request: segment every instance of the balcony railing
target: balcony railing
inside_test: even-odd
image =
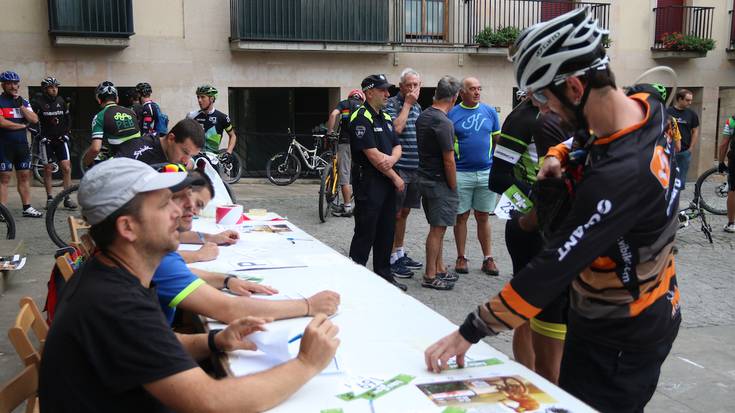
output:
[[[487,27],[495,30],[506,27],[522,29],[538,22],[548,20],[575,8],[589,6],[591,11],[605,28],[609,27],[610,3],[575,2],[564,0],[362,0],[358,1],[334,0],[231,0],[231,40],[243,42],[275,42],[306,43],[310,42],[371,44],[390,47],[431,45],[435,46],[464,47],[477,47],[476,36]]]
[[[735,49],[735,15],[734,10],[730,10],[729,13],[730,28],[729,45],[728,50],[732,50]]]
[[[339,42],[388,43],[389,0],[362,0],[358,1],[332,0],[231,0],[231,39],[244,40],[299,42]]]
[[[48,0],[49,22],[49,32],[54,35],[61,36],[127,38],[134,34],[133,25],[133,19],[132,0]]]
[[[398,43],[441,44],[459,46],[477,46],[476,36],[486,28],[494,30],[509,27],[522,29],[539,22],[549,20],[574,9],[589,6],[591,11],[603,27],[609,28],[610,3],[573,2],[564,0],[460,0],[451,1],[445,0],[400,0],[394,2],[394,14],[396,23],[392,25],[392,41]]]
[[[667,43],[665,40],[668,35],[679,33],[685,36],[694,36],[703,39],[707,39],[711,38],[713,21],[714,7],[682,6],[666,6],[652,9],[655,15],[655,34],[652,50],[672,50],[672,45]]]

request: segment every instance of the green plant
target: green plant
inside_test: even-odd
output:
[[[685,51],[706,52],[714,49],[715,45],[715,40],[708,38],[704,38],[692,35],[685,35],[678,32],[672,33],[665,33],[661,36],[660,40],[663,45],[663,49],[679,51]]]
[[[504,27],[494,30],[491,27],[487,27],[477,34],[475,40],[480,46],[487,47],[507,47],[512,45],[520,34],[520,29],[513,26],[507,26],[509,27]]]

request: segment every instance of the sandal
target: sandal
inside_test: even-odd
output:
[[[439,290],[449,290],[453,289],[454,285],[453,283],[443,280],[438,277],[432,278],[428,278],[424,276],[421,283],[422,287]]]
[[[436,273],[436,278],[441,279],[441,280],[453,283],[459,280],[459,276],[455,273],[450,272],[446,271],[448,272],[440,272]]]

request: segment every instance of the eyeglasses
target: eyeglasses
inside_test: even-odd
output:
[[[548,103],[548,99],[544,93],[543,92],[544,88],[537,90],[531,92],[531,96],[534,101],[540,105],[547,105]]]
[[[160,173],[183,172],[187,172],[186,167],[181,164],[169,163],[167,164],[163,164],[151,165],[156,171]]]

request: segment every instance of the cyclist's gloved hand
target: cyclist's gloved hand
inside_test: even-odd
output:
[[[718,168],[718,172],[720,173],[724,173],[728,171],[728,166],[723,162],[719,162]]]

